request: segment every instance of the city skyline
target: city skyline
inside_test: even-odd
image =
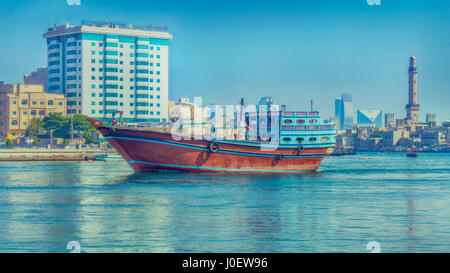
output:
[[[50,25],[68,23],[77,25],[84,19],[117,21],[139,25],[147,24],[166,25],[175,38],[170,44],[169,98],[203,96],[208,103],[237,104],[242,96],[249,103],[255,103],[260,97],[270,95],[280,105],[285,104],[292,109],[309,109],[309,100],[314,99],[315,109],[321,111],[323,117],[333,117],[334,98],[343,93],[352,94],[354,109],[379,109],[385,113],[394,113],[397,119],[405,116],[405,105],[408,100],[408,58],[413,55],[417,57],[418,83],[418,99],[421,106],[419,120],[424,123],[426,113],[436,113],[438,123],[450,118],[448,85],[450,80],[445,61],[450,57],[448,49],[449,3],[444,1],[382,1],[381,6],[370,6],[364,1],[322,1],[318,3],[285,1],[281,3],[247,1],[243,3],[232,1],[213,3],[202,1],[191,3],[173,1],[169,3],[149,2],[124,3],[120,1],[108,1],[108,6],[104,6],[104,1],[82,1],[80,6],[70,6],[64,1],[25,1],[18,3],[5,0],[2,16],[3,35],[9,37],[0,47],[3,63],[0,69],[3,76],[0,80],[10,83],[21,81],[24,75],[46,65],[46,45],[42,35]],[[13,19],[19,16],[23,18],[20,22]],[[135,9],[137,3],[141,9]]]

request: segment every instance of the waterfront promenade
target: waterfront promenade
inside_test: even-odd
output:
[[[114,150],[100,149],[56,149],[34,148],[17,148],[13,149],[0,149],[0,161],[70,161],[91,160],[97,155],[115,155],[118,153]]]

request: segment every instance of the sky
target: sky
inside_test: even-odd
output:
[[[334,116],[334,99],[344,93],[351,93],[355,109],[375,109],[395,114],[396,118],[404,118],[408,96],[408,68],[410,55],[416,56],[418,72],[418,101],[421,106],[420,120],[425,121],[425,113],[436,113],[438,122],[450,119],[450,0],[381,0],[379,5],[369,5],[366,0],[315,0],[279,1],[213,0],[205,1],[183,0],[146,1],[128,0],[79,0],[80,5],[69,5],[67,0],[26,0],[20,1],[2,0],[0,15],[1,34],[0,53],[0,80],[9,83],[24,81],[22,76],[46,65],[46,44],[42,36],[50,26],[63,24],[80,25],[82,20],[111,21],[139,25],[149,24],[167,26],[174,39],[169,44],[169,99],[176,100],[180,97],[202,96],[204,104],[239,104],[240,98],[244,98],[246,103],[255,103],[263,96],[272,96],[275,102],[281,105],[286,104],[288,110],[307,110],[310,106],[310,99],[314,100],[314,110],[319,110],[324,118]]]

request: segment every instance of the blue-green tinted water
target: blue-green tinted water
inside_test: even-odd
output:
[[[368,153],[351,156],[326,158],[318,172],[299,175],[260,175],[256,176],[188,174],[184,173],[155,173],[135,174],[124,161],[94,162],[0,162],[0,252],[70,252],[66,248],[68,241],[79,241],[82,252],[354,252],[369,252],[365,247],[370,240],[380,242],[382,252],[450,252],[450,154],[422,154],[417,158],[407,158],[404,153],[382,154]]]

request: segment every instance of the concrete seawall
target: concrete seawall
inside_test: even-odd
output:
[[[117,155],[117,151],[113,150],[87,149],[0,149],[0,161],[72,161],[89,160],[93,159],[97,155]]]

